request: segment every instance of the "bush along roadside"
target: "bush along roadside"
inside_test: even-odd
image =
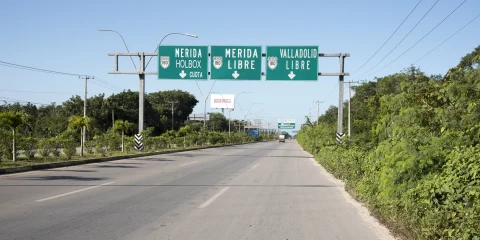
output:
[[[297,136],[298,141],[303,148],[313,154],[324,167],[338,178],[345,181],[347,190],[359,200],[364,202],[375,215],[395,233],[407,239],[448,239],[463,240],[480,239],[480,123],[480,91],[476,90],[480,84],[480,46],[471,53],[466,55],[457,66],[449,70],[445,76],[427,76],[414,66],[402,72],[381,78],[374,82],[368,82],[354,88],[355,94],[351,101],[353,122],[352,137],[343,139],[345,143],[338,145],[334,142],[337,109],[332,107],[318,119],[318,124],[305,124]]]
[[[199,132],[191,130],[188,126],[176,131],[169,131],[159,136],[150,136],[148,132],[144,132],[144,151],[140,152],[134,150],[134,138],[129,136],[124,136],[124,149],[122,149],[122,134],[111,131],[106,133],[93,136],[90,140],[86,141],[84,149],[84,157],[79,157],[79,135],[76,131],[68,130],[54,138],[44,139],[40,139],[29,137],[19,137],[17,149],[17,160],[14,164],[11,160],[11,152],[12,142],[6,138],[6,141],[0,141],[0,145],[2,160],[0,163],[0,168],[6,168],[54,162],[108,157],[113,156],[119,156],[145,152],[154,152],[171,149],[184,149],[197,147],[214,146],[221,146],[235,144],[250,143],[264,141],[275,138],[275,135],[268,138],[265,136],[255,137],[239,132],[229,134],[225,132],[199,131]],[[4,133],[8,137],[8,132]]]

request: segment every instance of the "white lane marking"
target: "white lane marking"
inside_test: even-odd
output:
[[[229,187],[225,187],[216,194],[213,196],[208,200],[204,203],[197,208],[204,208],[206,207],[214,201],[225,192],[229,189]]]
[[[259,166],[261,164],[257,164],[251,167],[252,170]]]
[[[194,161],[192,162],[188,162],[190,163],[183,164],[178,167],[180,167],[191,164],[198,162],[199,161]]]
[[[69,195],[77,193],[88,190],[100,187],[101,186],[109,185],[115,183],[113,182],[108,182],[110,183],[106,183],[99,185],[86,188],[74,191],[62,194],[51,197],[38,200],[34,201],[37,202],[41,202],[53,199],[58,198]]]

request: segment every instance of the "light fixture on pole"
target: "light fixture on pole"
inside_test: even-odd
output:
[[[145,71],[148,65],[153,57],[151,54],[151,58],[145,66],[145,57],[143,53],[137,53],[140,57],[140,64],[139,68],[136,67],[132,57],[129,55],[138,73],[140,82],[139,89],[139,112],[138,129],[138,133],[141,134],[143,130],[144,126],[144,106],[145,84]],[[155,53],[157,52],[158,48],[165,38],[168,36],[176,34],[177,35],[182,35],[190,37],[199,38],[195,34],[183,33],[172,32],[174,33],[169,33],[165,35],[155,49]],[[128,52],[130,52],[126,44],[122,35],[118,32],[114,30],[108,29],[101,29],[98,31],[107,31],[116,33],[120,36]],[[120,72],[116,74],[121,74]]]

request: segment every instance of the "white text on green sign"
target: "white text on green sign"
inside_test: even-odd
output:
[[[261,46],[211,46],[211,79],[248,80],[261,80]]]
[[[266,80],[318,80],[318,46],[287,46],[283,47],[273,46],[267,46],[267,63]]]
[[[159,62],[158,79],[207,79],[208,71],[208,46],[159,46]]]

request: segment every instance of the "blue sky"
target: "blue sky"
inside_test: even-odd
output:
[[[199,35],[198,39],[175,35],[169,36],[164,40],[164,45],[262,45],[264,50],[267,45],[318,45],[321,53],[349,52],[351,56],[345,60],[345,71],[353,73],[378,49],[409,13],[419,0],[355,0],[239,1],[214,0],[210,1],[187,0],[171,1],[18,1],[5,1],[0,9],[0,61],[66,72],[94,75],[122,89],[138,90],[138,75],[109,75],[108,71],[113,69],[113,57],[106,56],[108,52],[126,52],[121,39],[113,33],[97,31],[100,29],[115,29],[123,35],[131,51],[153,52],[162,37],[171,32],[185,32]],[[275,124],[278,118],[296,119],[298,127],[312,107],[312,116],[317,115],[313,100],[325,101],[320,107],[322,112],[329,106],[338,104],[338,77],[320,77],[317,82],[258,81],[217,81],[212,91],[228,94],[237,94],[241,92],[254,92],[241,95],[238,100],[242,108],[247,109],[255,102],[264,102],[251,108],[251,113]],[[34,72],[0,66],[0,96],[40,103],[63,102],[73,94],[83,95],[83,81],[75,77]],[[409,66],[476,16],[480,7],[480,1],[469,0],[441,25],[414,48],[388,67],[366,78],[368,80],[397,72]],[[417,64],[427,74],[442,74],[459,62],[460,58],[479,45],[480,32],[475,30],[480,21],[477,20]],[[421,38],[464,0],[441,0],[401,45],[376,68],[372,72],[376,71],[397,57]],[[407,21],[377,55],[361,70],[345,80],[355,80],[379,61],[395,46],[437,0],[423,0]],[[203,113],[203,101],[195,81],[157,80],[156,76],[151,75],[146,78],[146,92],[180,89],[191,92],[201,101],[193,112]],[[319,72],[337,72],[339,68],[338,58],[319,58]],[[89,96],[104,93],[108,96],[116,91],[90,83]],[[197,81],[204,95],[208,92],[214,81]],[[120,61],[120,67],[127,70],[133,68],[129,58]],[[157,61],[155,57],[149,66],[148,71],[156,71]],[[243,118],[238,106],[231,118]]]

